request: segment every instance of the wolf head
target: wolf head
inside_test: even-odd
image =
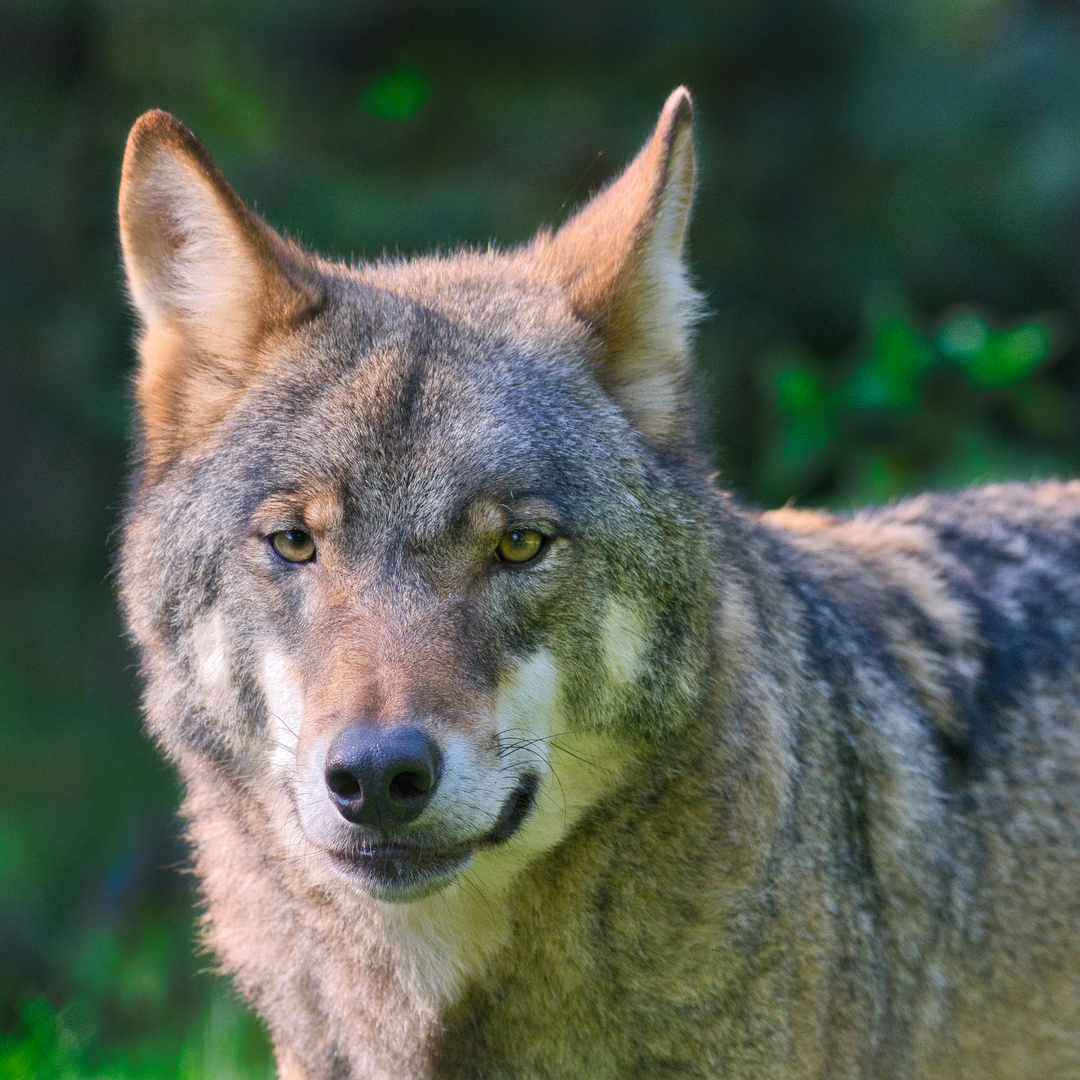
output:
[[[331,874],[366,897],[411,901],[437,890],[479,860],[512,868],[557,844],[650,759],[650,747],[679,733],[710,691],[702,676],[711,644],[710,527],[688,426],[688,337],[696,303],[682,260],[694,179],[690,97],[680,88],[668,98],[652,136],[628,168],[561,227],[521,247],[346,266],[325,262],[283,239],[245,208],[191,132],[165,113],[149,112],[133,128],[125,156],[120,203],[121,236],[130,294],[140,319],[137,459],[121,561],[123,603],[144,664],[148,724],[189,781],[210,769],[266,828],[260,843],[287,843],[313,876]]]

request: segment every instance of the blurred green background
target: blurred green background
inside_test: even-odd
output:
[[[539,222],[554,223],[636,151],[668,91],[682,81],[696,94],[701,177],[691,256],[712,312],[697,349],[710,438],[726,483],[754,503],[819,502],[842,506],[889,498],[916,488],[1080,472],[1080,371],[1074,330],[1080,248],[1080,8],[1069,2],[1006,0],[739,0],[677,3],[354,0],[166,2],[151,0],[1,0],[0,5],[0,504],[5,541],[0,598],[0,1077],[262,1077],[272,1071],[265,1037],[195,948],[195,902],[175,814],[177,784],[139,732],[134,672],[114,607],[109,548],[122,496],[128,422],[131,319],[123,304],[113,208],[125,133],[137,114],[154,105],[174,111],[202,137],[240,193],[270,220],[317,248],[344,257],[527,237]]]

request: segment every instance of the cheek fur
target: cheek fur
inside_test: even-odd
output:
[[[641,670],[649,648],[648,633],[643,617],[637,609],[617,599],[610,599],[607,605],[600,636],[602,654],[613,689],[621,689],[633,682]]]
[[[505,768],[519,776],[530,771],[539,775],[541,782],[535,808],[519,832],[506,846],[518,859],[532,857],[557,845],[584,813],[617,780],[619,772],[630,756],[629,747],[612,737],[575,731],[567,712],[557,657],[547,649],[540,650],[507,679],[500,693],[496,713],[496,724],[504,750]]]
[[[294,771],[297,765],[297,753],[302,717],[302,701],[297,682],[286,657],[273,649],[269,649],[264,656],[261,667],[261,682],[266,708],[270,760],[275,767],[287,773]]]
[[[193,627],[190,636],[190,646],[197,675],[199,688],[211,710],[217,713],[227,702],[227,696],[232,693],[233,682],[231,666],[227,649],[228,631],[221,609],[215,608]]]
[[[220,606],[213,606],[204,611],[177,643],[178,659],[189,682],[184,731],[187,739],[199,745],[227,745],[238,755],[247,755],[258,738],[255,720],[247,708],[239,669],[243,666],[230,642],[237,635],[229,628],[227,612]]]

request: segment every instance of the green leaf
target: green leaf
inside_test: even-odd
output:
[[[934,362],[933,349],[924,338],[900,318],[888,318],[881,322],[876,331],[873,347],[867,359],[852,375],[845,389],[845,396],[857,409],[911,411],[918,407],[921,379]]]
[[[430,95],[430,82],[416,69],[407,65],[377,80],[366,89],[363,95],[363,104],[367,111],[384,120],[399,122],[407,120],[420,111]]]
[[[1035,321],[1006,331],[996,332],[977,316],[970,312],[956,317],[939,332],[937,343],[942,352],[958,363],[972,381],[982,386],[993,388],[1008,386],[1024,379],[1049,355],[1051,343],[1047,329]]]

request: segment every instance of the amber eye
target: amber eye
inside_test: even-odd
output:
[[[543,549],[546,539],[542,534],[534,530],[521,528],[508,530],[501,538],[496,549],[497,557],[506,562],[519,564],[527,562],[535,558]]]
[[[316,550],[314,540],[308,532],[300,529],[291,529],[271,534],[268,539],[276,554],[286,561],[293,563],[307,562],[314,559]]]

